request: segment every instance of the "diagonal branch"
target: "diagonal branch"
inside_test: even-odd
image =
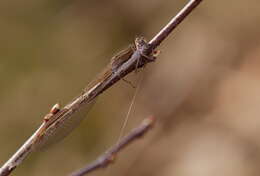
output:
[[[148,63],[152,62],[156,59],[154,53],[155,48],[157,48],[160,44],[173,30],[180,22],[184,20],[187,15],[203,0],[191,0],[160,32],[148,43],[141,39],[137,39],[135,45],[130,47],[130,49],[125,52],[123,52],[113,58],[107,67],[104,72],[101,73],[99,77],[90,83],[81,95],[69,103],[63,108],[59,109],[52,108],[50,112],[45,116],[43,122],[33,135],[27,140],[7,162],[0,168],[0,176],[6,176],[10,174],[29,154],[39,146],[39,144],[44,143],[50,136],[54,136],[64,125],[73,119],[72,115],[87,105],[92,104],[96,97],[104,91],[113,85],[125,76],[138,68],[144,67]]]
[[[159,46],[164,39],[186,18],[187,14],[188,15],[200,4],[202,0],[190,0],[185,6],[175,17],[171,19],[169,23],[155,36],[154,37],[149,43],[151,46],[150,50],[151,49],[152,50]]]
[[[106,167],[110,164],[112,164],[115,159],[116,155],[121,151],[127,146],[144,135],[144,134],[148,132],[154,124],[154,119],[153,117],[149,117],[149,118],[144,119],[142,123],[131,131],[115,145],[113,146],[109,149],[102,155],[96,160],[89,164],[83,168],[71,174],[71,176],[82,176],[101,168],[105,168]]]

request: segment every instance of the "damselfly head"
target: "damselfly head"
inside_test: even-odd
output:
[[[137,37],[135,40],[135,45],[136,49],[140,49],[145,45],[147,45],[147,42],[144,37]]]

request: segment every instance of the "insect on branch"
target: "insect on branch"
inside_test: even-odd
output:
[[[95,98],[110,87],[123,78],[128,74],[138,68],[144,67],[148,63],[155,61],[157,55],[155,50],[161,43],[185,18],[202,0],[190,0],[184,8],[148,43],[142,38],[137,38],[134,43],[126,52],[122,53],[118,56],[114,57],[108,65],[106,69],[94,80],[89,84],[82,94],[73,100],[64,107],[62,108],[56,107],[55,111],[51,110],[51,112],[46,115],[45,118],[40,126],[35,132],[16,152],[0,169],[0,176],[6,176],[10,174],[32,151],[36,150],[39,144],[47,140],[50,136],[54,136],[65,124],[77,117],[71,116],[88,105],[93,104]]]

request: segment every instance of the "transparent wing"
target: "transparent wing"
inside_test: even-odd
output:
[[[79,111],[74,113],[73,115],[64,120],[59,122],[59,124],[55,127],[50,127],[42,137],[42,140],[41,138],[35,147],[34,145],[34,150],[38,150],[39,149],[41,150],[46,148],[53,144],[54,144],[60,141],[70,134],[80,123],[87,115],[88,113],[91,109],[94,104],[95,104],[96,100],[93,100],[92,102],[88,104]]]

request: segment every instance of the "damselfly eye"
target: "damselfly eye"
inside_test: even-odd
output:
[[[137,49],[141,49],[141,47],[147,44],[147,43],[144,37],[137,37],[135,40],[135,45]]]

